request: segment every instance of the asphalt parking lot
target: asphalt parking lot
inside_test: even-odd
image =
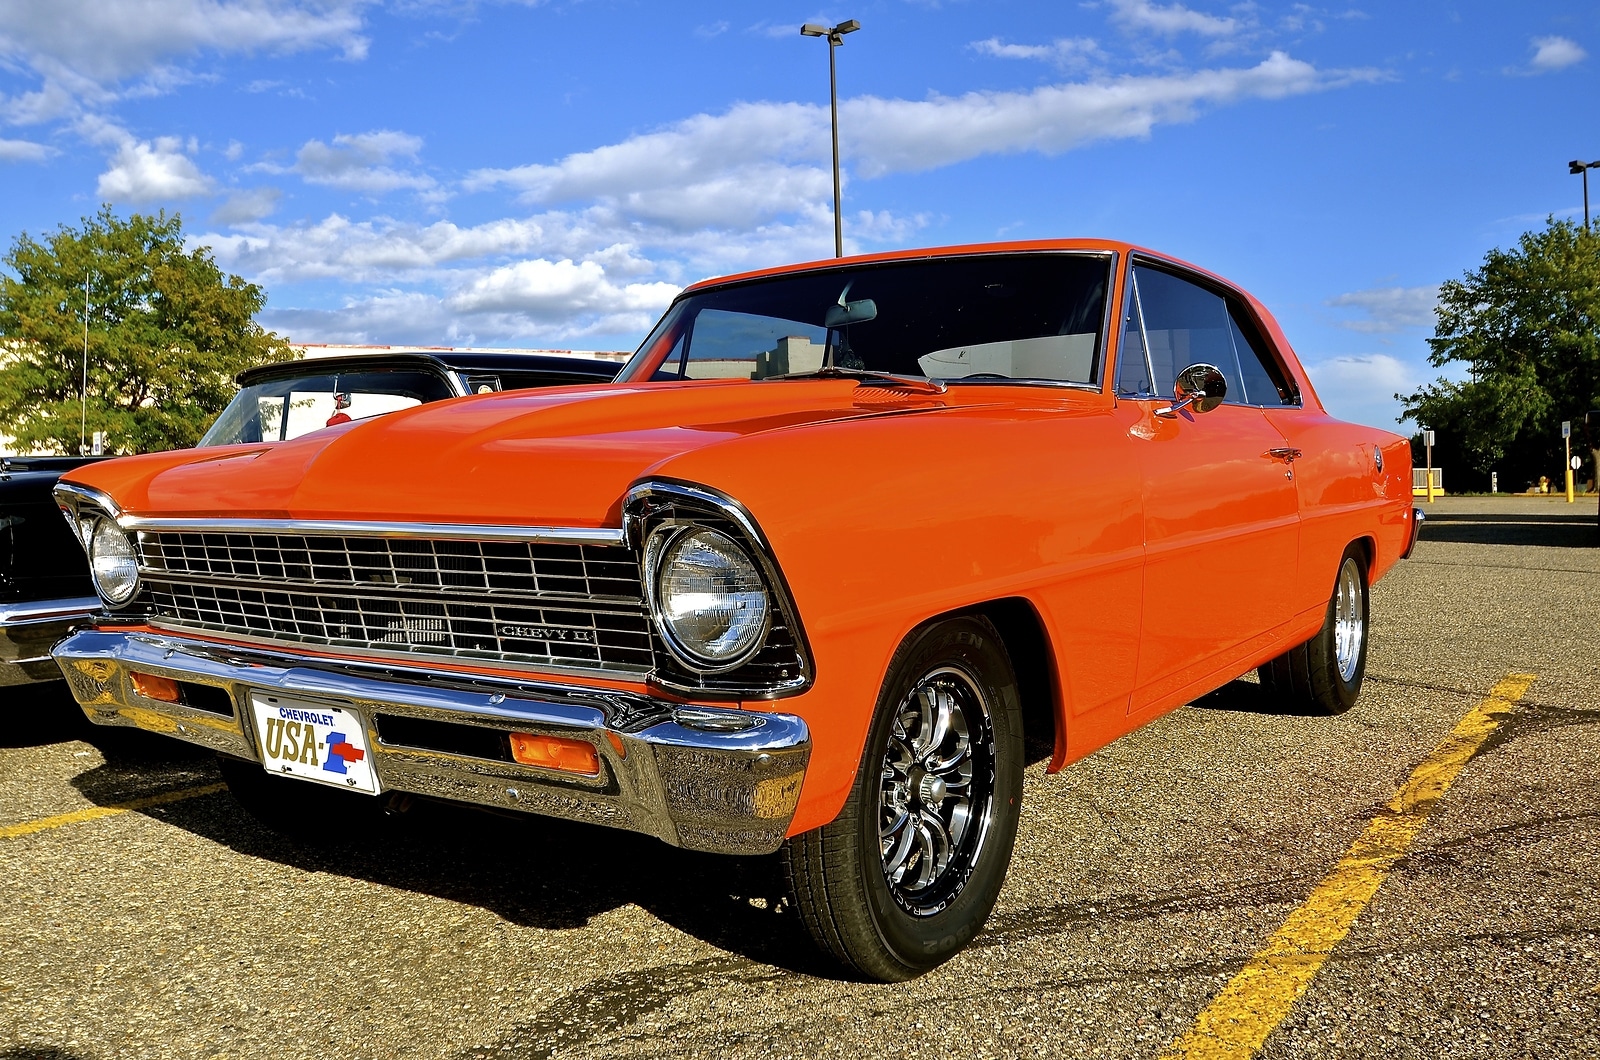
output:
[[[346,835],[335,821],[298,843],[264,830],[232,803],[209,756],[141,733],[90,728],[60,687],[0,694],[0,1058],[315,1057],[509,1058],[663,1056],[1195,1056],[1586,1057],[1600,1053],[1600,551],[1594,502],[1502,497],[1435,501],[1417,553],[1375,588],[1367,688],[1354,711],[1330,720],[1264,713],[1250,681],[1237,682],[1053,776],[1029,767],[1017,855],[996,915],[973,947],[922,980],[892,987],[839,981],[813,959],[772,862],[684,854],[650,840],[572,825],[424,805],[370,833]],[[1372,835],[1402,837],[1374,855]]]

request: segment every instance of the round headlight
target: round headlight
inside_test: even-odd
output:
[[[654,556],[647,558],[653,573],[654,605],[662,631],[688,662],[712,669],[728,669],[743,662],[761,644],[768,627],[770,603],[760,572],[744,548],[727,535],[708,528],[659,533],[652,541]]]
[[[111,604],[124,604],[133,596],[138,584],[137,558],[132,544],[126,535],[109,519],[101,519],[96,522],[90,541],[89,557],[93,577],[100,594]]]

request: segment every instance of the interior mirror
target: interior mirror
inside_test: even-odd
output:
[[[873,299],[859,299],[830,306],[825,314],[824,325],[828,330],[852,324],[870,321],[877,317],[877,309]]]
[[[1216,366],[1198,362],[1183,369],[1176,378],[1174,389],[1175,403],[1184,403],[1197,414],[1211,411],[1224,401],[1227,389],[1225,377]]]

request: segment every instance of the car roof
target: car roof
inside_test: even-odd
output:
[[[403,353],[360,354],[310,358],[258,366],[239,372],[235,382],[242,387],[271,380],[346,372],[369,371],[417,370],[443,372],[524,372],[547,373],[557,376],[580,376],[603,382],[613,379],[623,364],[619,361],[605,361],[583,357],[505,352],[459,351],[442,351],[438,353],[407,352]]]
[[[906,249],[870,254],[816,260],[702,280],[688,286],[684,293],[697,291],[711,287],[788,274],[865,264],[1003,253],[1019,253],[1057,251],[1123,252],[1142,249],[1126,243],[1099,239],[1077,238],[1068,239],[1017,241]]]
[[[1072,251],[1098,253],[1139,254],[1181,267],[1237,290],[1236,285],[1209,271],[1177,257],[1127,242],[1095,238],[1064,238],[1058,239],[997,242],[908,249],[803,262],[702,280],[687,286],[681,294],[694,293],[716,287],[784,275],[869,264],[981,255]]]

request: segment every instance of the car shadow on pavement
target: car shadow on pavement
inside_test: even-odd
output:
[[[1200,697],[1188,705],[1192,708],[1268,714],[1279,714],[1284,712],[1281,702],[1273,696],[1257,681],[1241,678],[1234,680],[1214,691]]]
[[[1569,513],[1429,513],[1420,534],[1421,541],[1477,544],[1588,548],[1600,546],[1600,533],[1593,510]]]
[[[839,974],[818,956],[790,904],[778,857],[719,856],[677,849],[648,836],[566,821],[417,800],[402,815],[316,821],[315,839],[284,836],[260,824],[224,791],[207,796],[168,803],[137,811],[245,855],[305,871],[331,874],[483,908],[513,924],[547,931],[584,927],[593,917],[633,903],[689,936],[748,959],[817,977]],[[199,758],[143,762],[137,769],[138,788],[168,790],[217,780],[215,761],[203,752]],[[71,781],[84,796],[101,806],[124,802],[131,796],[127,762],[108,761]]]
[[[90,723],[63,681],[0,688],[7,723],[0,731],[0,747],[9,748],[41,747],[75,741],[87,743],[97,748],[108,761],[126,761],[130,764],[205,761],[210,763],[209,753],[171,739],[131,728],[97,726]]]

